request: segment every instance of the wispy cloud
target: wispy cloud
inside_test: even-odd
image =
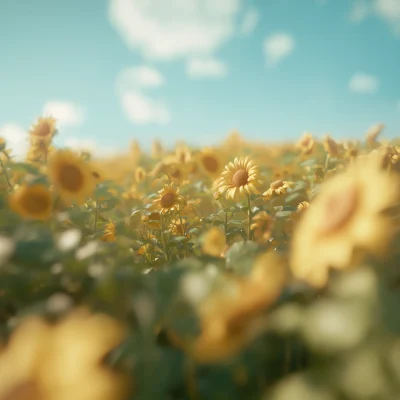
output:
[[[350,13],[350,19],[354,22],[360,23],[370,16],[374,16],[379,18],[388,23],[392,30],[396,36],[400,37],[400,0],[353,0],[353,1]]]
[[[187,61],[186,71],[188,75],[193,78],[212,77],[216,78],[225,76],[227,73],[227,69],[226,64],[219,60],[212,58],[194,58]]]
[[[294,39],[290,34],[286,33],[277,33],[269,36],[265,39],[264,44],[264,51],[267,65],[272,66],[276,65],[281,62],[289,56],[293,51],[295,47],[295,43]]]
[[[43,111],[44,115],[50,115],[54,117],[57,121],[57,125],[63,127],[71,127],[78,126],[82,124],[85,118],[85,111],[83,107],[78,104],[73,102],[56,100],[52,100],[47,102],[44,107]]]
[[[126,115],[133,122],[137,124],[150,124],[148,123],[167,124],[171,119],[170,114],[164,102],[160,100],[151,98],[146,96],[142,93],[133,91],[127,91],[122,97],[122,105]]]
[[[244,35],[248,35],[252,33],[255,29],[260,19],[260,15],[258,11],[254,8],[252,8],[246,12],[243,19],[242,23],[240,27],[240,33]]]
[[[197,55],[211,55],[230,39],[238,28],[236,20],[242,5],[243,0],[208,0],[204,1],[192,0],[152,0],[150,8],[149,2],[133,0],[109,0],[109,19],[126,44],[131,48],[138,51],[146,58],[167,60],[190,57]]]
[[[25,158],[29,147],[28,135],[27,131],[23,127],[16,123],[10,122],[0,127],[0,137],[4,138],[7,144],[7,148],[12,149],[12,154],[17,160],[21,160]]]
[[[155,97],[147,94],[150,90],[159,88],[165,84],[165,80],[163,76],[156,68],[144,65],[123,69],[117,78],[116,85],[118,95],[120,98],[122,108],[127,118],[132,122],[140,125],[153,123],[158,124],[166,124],[170,122],[171,118],[168,108],[165,102]]]
[[[349,82],[348,87],[351,92],[358,93],[373,93],[379,90],[379,79],[375,76],[364,73],[357,73],[353,75]]]

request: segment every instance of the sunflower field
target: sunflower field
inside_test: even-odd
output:
[[[337,141],[328,135],[321,140],[306,132],[297,143],[273,144],[248,142],[236,131],[219,145],[211,148],[191,148],[181,142],[171,151],[155,140],[150,154],[143,152],[135,140],[127,153],[99,160],[88,152],[55,147],[53,139],[57,132],[57,120],[41,116],[26,133],[31,145],[25,161],[16,160],[4,140],[0,140],[0,400],[224,400],[399,400],[400,394],[400,234],[400,142],[380,140],[383,125],[372,126],[363,141]]]

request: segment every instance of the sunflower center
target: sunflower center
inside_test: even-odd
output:
[[[60,169],[59,176],[59,181],[61,186],[68,191],[72,192],[76,192],[82,189],[84,182],[84,177],[80,169],[73,165],[65,165]]]
[[[41,400],[42,398],[38,386],[33,382],[29,381],[18,384],[13,387],[7,392],[0,397],[0,400],[27,400],[25,399],[34,400]]]
[[[35,130],[35,134],[38,136],[42,137],[46,137],[50,135],[51,131],[50,130],[50,126],[47,122],[43,121],[45,122],[41,122],[37,129]]]
[[[284,182],[281,180],[276,180],[278,181],[272,182],[270,186],[272,190],[275,190],[283,186]]]
[[[21,204],[23,208],[27,211],[32,214],[38,214],[42,213],[48,209],[50,205],[50,199],[43,193],[34,193],[30,192],[25,194],[21,199]]]
[[[238,170],[237,170],[233,176],[232,179],[232,185],[236,187],[238,187],[246,185],[248,182],[248,172],[246,169],[242,168]]]
[[[208,171],[213,173],[217,171],[218,169],[218,163],[215,157],[208,155],[210,156],[204,156],[203,158],[203,162],[204,166],[207,170]]]
[[[176,197],[174,193],[167,193],[161,197],[161,206],[164,208],[171,208],[175,203]]]
[[[328,235],[344,227],[349,220],[353,215],[357,208],[359,198],[357,189],[355,186],[351,186],[336,194],[333,194],[328,200],[325,207],[325,220],[322,222],[319,230],[321,234]]]

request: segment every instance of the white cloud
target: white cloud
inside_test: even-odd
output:
[[[131,90],[122,95],[122,106],[125,113],[131,121],[137,124],[147,124],[153,122],[159,124],[167,124],[171,118],[168,110],[165,104],[160,100],[147,97],[140,92]]]
[[[122,71],[117,78],[116,85],[117,93],[120,98],[122,107],[125,114],[131,122],[138,124],[148,124],[152,123],[163,124],[167,124],[171,118],[167,107],[165,103],[159,99],[146,95],[146,91],[150,89],[156,89],[163,85],[165,81],[163,75],[157,70],[151,67],[144,65],[127,68]]]
[[[277,33],[271,35],[265,39],[264,44],[264,51],[266,58],[267,65],[275,65],[279,63],[289,56],[293,51],[295,47],[295,42],[292,36],[286,33]]]
[[[350,79],[348,87],[351,92],[358,93],[372,93],[378,91],[379,87],[379,81],[377,77],[363,73],[357,73]]]
[[[240,32],[244,35],[248,35],[254,31],[258,23],[260,18],[260,14],[259,13],[255,8],[253,8],[248,11],[247,12],[244,17],[240,28]]]
[[[355,0],[353,3],[350,15],[351,20],[354,22],[361,22],[369,16],[375,16],[383,20],[388,23],[391,27],[394,33],[400,37],[400,0]]]
[[[15,123],[9,123],[0,127],[0,137],[4,138],[7,144],[7,148],[12,149],[12,155],[18,160],[23,160],[26,156],[29,146],[28,136],[28,132],[24,128],[19,125]]]
[[[73,102],[61,101],[55,100],[57,101],[50,101],[45,104],[43,111],[44,115],[50,115],[57,120],[57,126],[65,127],[69,127],[78,126],[82,124],[84,120],[85,116],[85,112],[83,108],[79,105]]]
[[[162,86],[164,83],[164,78],[159,71],[154,68],[144,65],[139,66],[127,68],[120,73],[118,77],[117,84],[121,90],[125,90],[143,88],[154,88]]]
[[[209,58],[194,58],[189,60],[186,67],[186,71],[189,76],[194,78],[205,77],[221,77],[225,76],[227,72],[227,68],[225,64],[217,59]]]
[[[109,17],[112,24],[127,45],[132,49],[140,51],[144,57],[164,60],[189,57],[201,55],[211,55],[230,39],[237,29],[236,18],[241,8],[243,0],[114,0],[109,0]]]

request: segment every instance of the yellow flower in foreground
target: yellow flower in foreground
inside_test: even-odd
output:
[[[225,169],[220,178],[216,182],[216,188],[221,194],[225,194],[226,198],[237,199],[242,195],[254,193],[254,194],[258,193],[258,187],[261,182],[259,178],[260,177],[258,168],[254,162],[245,157],[241,159],[237,158],[232,162],[225,166]]]
[[[53,203],[52,196],[47,187],[41,184],[36,184],[31,186],[25,185],[21,186],[13,193],[9,196],[9,203],[10,207],[13,211],[26,218],[29,219],[45,220],[49,218],[52,212]]]
[[[30,127],[29,133],[34,139],[45,140],[50,140],[53,136],[56,131],[56,120],[51,117],[41,117]]]
[[[37,400],[41,399],[52,400],[114,400],[127,398],[128,392],[128,381],[124,376],[120,375],[103,365],[103,359],[110,351],[121,343],[125,335],[124,329],[115,321],[109,317],[101,314],[92,315],[87,311],[82,309],[73,312],[54,326],[37,317],[28,318],[14,331],[8,344],[0,353],[0,398],[14,400]]]
[[[210,256],[217,257],[221,257],[226,247],[226,238],[225,234],[222,230],[215,226],[214,226],[204,235],[203,240],[202,249],[204,253]]]
[[[257,336],[257,331],[255,321],[258,316],[277,299],[286,281],[287,274],[283,261],[274,253],[266,253],[257,259],[249,276],[245,278],[240,278],[229,275],[224,276],[220,285],[217,284],[213,291],[199,306],[199,315],[201,323],[201,333],[195,340],[185,341],[172,334],[172,340],[178,347],[182,347],[199,363],[218,363],[237,353],[249,342]]]
[[[116,226],[113,222],[109,222],[109,223],[105,225],[104,234],[102,238],[102,241],[109,242],[113,242],[115,241],[116,233]]]
[[[361,261],[354,258],[361,255],[359,250],[376,255],[381,255],[385,253],[395,232],[395,224],[389,215],[383,214],[384,210],[398,204],[399,200],[399,183],[381,169],[376,158],[359,160],[348,167],[347,171],[332,177],[321,185],[321,192],[313,201],[298,223],[292,240],[291,263],[293,274],[298,278],[318,287],[322,287],[327,283],[329,268],[344,269],[353,265],[355,261]]]
[[[265,211],[261,211],[253,217],[252,222],[251,229],[253,233],[253,238],[257,241],[266,241],[271,238],[273,224],[274,222],[273,218]]]
[[[276,181],[271,183],[270,187],[267,191],[263,193],[264,199],[264,200],[268,200],[274,196],[274,195],[278,195],[278,196],[286,194],[289,188],[293,188],[294,184],[295,183],[279,180]]]
[[[158,192],[158,196],[153,202],[154,207],[158,209],[162,214],[168,213],[170,211],[176,211],[181,209],[184,205],[184,199],[179,193],[179,188],[175,190],[174,184],[166,185]]]
[[[92,194],[96,185],[96,180],[92,173],[91,167],[76,154],[68,150],[60,150],[50,156],[48,162],[48,171],[50,179],[56,188],[60,196],[65,202],[70,203],[75,202],[79,204],[84,203]]]

